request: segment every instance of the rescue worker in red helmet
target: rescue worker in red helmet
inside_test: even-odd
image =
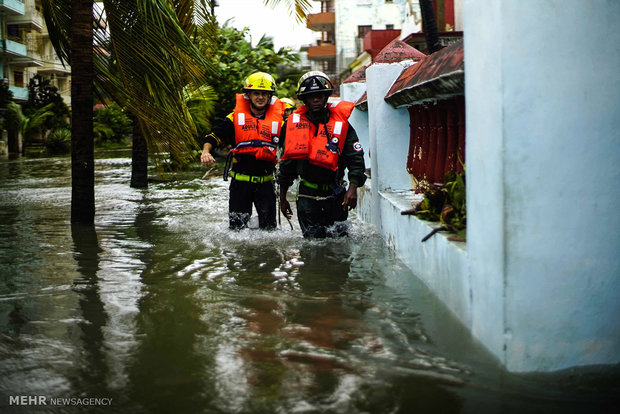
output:
[[[276,199],[273,180],[274,168],[277,162],[276,151],[283,121],[284,104],[274,96],[276,85],[272,76],[263,72],[255,72],[245,79],[242,93],[236,95],[235,109],[204,138],[201,159],[202,165],[209,166],[215,162],[211,153],[212,149],[229,145],[233,147],[227,159],[224,175],[226,181],[229,174],[232,179],[229,190],[229,228],[240,229],[247,227],[252,213],[252,205],[256,208],[260,229],[274,229],[276,225]]]
[[[334,225],[336,221],[345,220],[347,211],[357,206],[357,188],[365,183],[366,178],[363,151],[355,131],[348,121],[354,106],[351,102],[328,103],[328,99],[333,91],[333,84],[323,72],[313,71],[305,74],[298,80],[297,97],[304,103],[286,120],[280,143],[284,148],[279,167],[280,201],[281,211],[288,217],[292,217],[292,210],[285,194],[296,178],[300,177],[296,203],[298,219],[304,237],[319,238],[343,235],[347,231]],[[348,189],[340,186],[346,168],[348,172]]]

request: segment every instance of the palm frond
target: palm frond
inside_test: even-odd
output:
[[[191,160],[191,150],[197,147],[195,126],[183,98],[183,88],[189,84],[201,84],[204,80],[204,72],[209,69],[209,63],[198,53],[191,40],[179,23],[176,12],[180,10],[184,18],[193,8],[193,0],[175,1],[176,10],[169,0],[104,0],[109,30],[109,39],[106,33],[98,33],[96,37],[105,48],[99,49],[96,54],[98,81],[102,87],[118,103],[132,112],[139,121],[152,157],[159,166],[168,155],[180,163]]]
[[[43,14],[51,42],[58,56],[64,64],[69,64],[71,52],[70,45],[71,9],[71,0],[41,0]]]
[[[290,13],[295,15],[296,21],[300,23],[305,22],[307,15],[311,8],[310,0],[264,0],[264,5],[270,5],[273,7],[275,7],[282,3],[287,6]]]
[[[195,127],[183,96],[183,89],[190,84],[201,85],[210,66],[193,44],[192,36],[197,30],[196,21],[208,22],[210,16],[200,14],[202,1],[186,0],[102,0],[105,13],[94,16],[94,46],[95,86],[98,94],[108,96],[136,116],[143,132],[153,159],[159,167],[167,155],[179,162],[189,161],[192,149],[196,146]],[[43,11],[51,40],[58,55],[66,62],[70,62],[71,0],[42,0]],[[105,26],[97,23],[105,17]]]

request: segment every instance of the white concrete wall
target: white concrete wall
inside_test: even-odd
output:
[[[502,43],[498,41],[501,24],[489,24],[485,27],[466,26],[467,33],[465,37],[466,133],[467,232],[467,241],[472,288],[472,331],[498,359],[503,361],[504,331],[504,224],[502,158],[503,147],[501,141],[502,127],[501,123],[502,109],[500,105],[502,84],[501,71],[488,69],[499,69],[499,56],[502,50]],[[475,13],[479,13],[475,20],[465,21],[492,22],[499,17],[499,2],[486,2],[484,7],[478,4]],[[477,39],[476,47],[482,48],[486,53],[478,53],[475,60],[467,52],[473,52],[472,37]],[[473,119],[471,114],[477,114],[478,118]],[[497,207],[491,209],[489,205]]]
[[[524,0],[517,2],[469,0],[464,4],[467,129],[468,250],[473,293],[473,333],[512,371],[548,371],[572,366],[619,362],[620,358],[620,326],[617,321],[620,310],[620,221],[617,207],[620,200],[620,99],[620,28],[617,24],[620,2],[613,0]]]
[[[369,155],[370,151],[370,145],[368,121],[368,112],[355,108],[350,116],[349,121],[355,130],[358,136],[360,144],[361,144],[364,151],[365,166],[370,169],[370,159]],[[365,82],[356,82],[352,83],[341,84],[340,89],[340,95],[342,100],[352,102],[356,102],[363,94],[366,90],[366,86]]]
[[[369,119],[369,132],[373,187],[376,182],[377,190],[382,191],[387,189],[398,190],[408,190],[411,186],[411,180],[406,168],[406,164],[410,138],[409,115],[407,108],[395,109],[385,101],[384,97],[403,70],[414,63],[410,60],[388,64],[374,64],[366,70],[367,82],[374,86],[367,90],[368,105]]]
[[[381,235],[400,257],[466,327],[471,329],[471,288],[468,273],[467,252],[465,243],[448,242],[446,234],[437,234],[426,242],[420,241],[439,224],[426,222],[413,216],[401,215],[401,211],[411,209],[413,199],[422,197],[410,191],[411,179],[406,170],[406,164],[410,138],[410,122],[407,108],[395,109],[384,101],[385,95],[395,80],[412,61],[388,64],[374,64],[366,70],[371,164],[371,180],[360,193],[360,201],[357,214],[363,220],[373,223]]]
[[[367,93],[369,120],[369,152],[371,171],[371,184],[373,196],[373,224],[380,225],[381,215],[379,197],[379,192],[392,189],[409,189],[411,182],[406,169],[406,164],[409,142],[409,124],[408,111],[404,109],[395,109],[383,99],[395,80],[405,68],[413,64],[411,60],[402,62],[387,64],[374,64],[366,69]]]
[[[357,216],[376,225],[379,232],[415,273],[510,372],[551,371],[579,365],[612,364],[620,362],[620,236],[620,216],[616,210],[620,202],[620,48],[620,29],[615,21],[620,14],[620,2],[612,0],[523,0],[518,2],[468,0],[464,2],[467,131],[466,154],[468,219],[467,244],[451,242],[440,233],[423,243],[419,240],[438,224],[399,214],[411,206],[411,192],[397,190],[409,187],[405,167],[408,142],[409,121],[407,111],[392,109],[382,98],[405,64],[373,65],[367,70],[368,128],[373,179],[361,191]]]

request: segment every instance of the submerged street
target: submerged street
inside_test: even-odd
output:
[[[217,177],[201,180],[202,171],[182,172],[176,181],[150,183],[149,189],[130,189],[130,152],[112,151],[96,155],[96,222],[94,228],[70,225],[71,180],[70,157],[0,160],[0,411],[5,412],[86,412],[83,406],[16,407],[8,402],[15,395],[112,399],[109,406],[89,406],[87,412],[280,413],[493,413],[552,412],[575,413],[612,412],[620,382],[618,372],[586,370],[540,376],[508,375],[497,365],[435,297],[387,247],[371,227],[352,218],[350,237],[330,240],[303,240],[295,217],[292,231],[283,216],[281,227],[272,232],[249,229],[236,232],[228,231],[228,183]]]

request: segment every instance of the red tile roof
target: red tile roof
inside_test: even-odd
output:
[[[345,79],[342,83],[364,82],[366,81],[366,77],[365,72],[368,66],[364,65],[351,74],[348,78]]]
[[[386,95],[385,100],[395,107],[410,105],[427,101],[443,99],[458,95],[464,95],[464,49],[463,42],[459,41],[427,57],[418,63],[404,70]]]
[[[426,55],[398,39],[395,39],[380,51],[374,59],[372,63],[393,63],[411,59],[416,62],[424,59]]]

